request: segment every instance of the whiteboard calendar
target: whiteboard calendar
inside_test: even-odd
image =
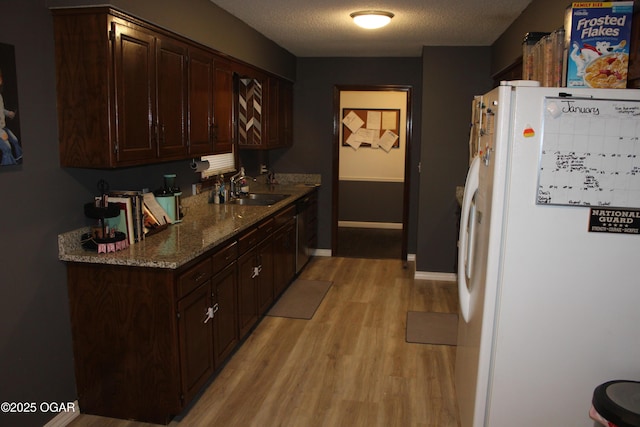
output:
[[[537,204],[588,206],[605,206],[627,208],[640,208],[640,101],[581,98],[545,98],[542,146],[539,166]]]

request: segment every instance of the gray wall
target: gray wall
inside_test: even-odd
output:
[[[319,193],[319,248],[331,248],[332,149],[333,139],[333,93],[335,85],[412,85],[413,134],[411,140],[411,175],[409,233],[408,253],[415,253],[417,237],[417,221],[418,183],[417,165],[420,157],[421,126],[422,66],[420,58],[298,58],[297,67],[297,80],[294,90],[294,145],[291,149],[275,150],[269,154],[270,165],[278,172],[299,172],[318,173],[322,175],[322,186]]]
[[[24,157],[23,165],[0,167],[0,189],[2,197],[0,220],[2,270],[0,274],[0,384],[0,402],[63,402],[76,400],[68,307],[65,265],[57,259],[57,235],[89,224],[82,211],[82,205],[97,194],[96,183],[101,178],[108,180],[112,188],[157,188],[161,186],[163,173],[178,173],[178,184],[186,191],[197,178],[190,170],[187,161],[112,171],[59,168],[53,34],[51,14],[45,0],[3,0],[1,7],[0,41],[14,46],[18,79],[19,111]],[[221,42],[239,49],[228,53],[290,78],[295,75],[295,58],[265,39],[258,43],[260,37],[252,30],[245,28],[249,41],[243,41],[244,32],[240,30],[243,25],[229,15],[230,29],[223,26],[219,11],[209,0],[158,1],[152,0],[118,1],[133,8],[138,16],[151,18],[183,33],[202,34],[203,42],[211,28],[225,28],[233,37],[221,37]],[[0,412],[0,426],[40,426],[56,414],[38,412],[34,414],[8,414]],[[191,28],[190,22],[199,23]]]
[[[0,185],[2,197],[0,216],[2,271],[0,275],[0,310],[2,317],[0,324],[0,402],[14,402],[73,401],[76,397],[74,382],[64,265],[57,261],[57,233],[84,223],[80,209],[82,197],[87,192],[67,173],[58,167],[55,85],[51,16],[41,1],[17,1],[2,3],[2,16],[3,24],[0,28],[0,41],[15,46],[21,130],[25,164],[18,166],[0,167]],[[0,425],[38,425],[35,421],[50,418],[52,414],[21,415],[13,416],[0,412]]]
[[[390,182],[346,181],[340,181],[339,196],[339,206],[338,221],[371,222],[402,223],[403,205],[404,183]]]
[[[513,63],[522,55],[522,41],[526,33],[531,32],[551,32],[556,29],[563,27],[564,23],[565,9],[572,3],[569,1],[547,0],[534,0],[513,23],[496,41],[492,47],[492,56],[491,71],[492,75],[504,69]]]
[[[490,49],[486,47],[423,47],[422,145],[422,172],[420,178],[418,245],[416,256],[416,271],[454,273],[457,258],[458,214],[458,205],[455,195],[455,187],[464,185],[468,164],[468,144],[471,108],[471,101],[474,95],[482,94],[492,87],[489,71],[490,65]]]
[[[464,184],[468,165],[468,136],[472,96],[483,93],[492,87],[491,76],[512,64],[522,55],[522,41],[525,33],[535,31],[552,31],[563,26],[565,9],[570,2],[559,2],[555,0],[534,0],[490,48],[476,47],[424,47],[423,52],[423,67],[424,73],[422,126],[423,130],[422,149],[422,173],[420,179],[418,243],[416,255],[416,271],[455,273],[457,255],[458,207],[455,197],[455,186]]]

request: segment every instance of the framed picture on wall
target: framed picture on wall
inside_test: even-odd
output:
[[[399,148],[400,109],[367,109],[343,108],[342,113],[342,121],[343,127],[342,138],[342,146],[350,146],[355,149],[362,147],[382,148],[388,151],[393,148]]]
[[[19,116],[16,66],[15,63],[15,50],[13,45],[0,43],[0,157],[0,166],[6,166],[20,164],[23,162],[23,155]]]

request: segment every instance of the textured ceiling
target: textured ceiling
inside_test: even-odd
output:
[[[368,2],[336,0],[210,0],[215,4],[235,16],[298,57],[415,57],[421,55],[422,46],[490,46],[528,5],[532,0],[389,0],[383,1],[375,0]],[[351,12],[371,9],[391,11],[395,16],[389,26],[376,30],[365,30],[355,26],[349,16]]]

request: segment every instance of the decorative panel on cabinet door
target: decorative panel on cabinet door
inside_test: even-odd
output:
[[[114,58],[114,74],[115,82],[116,110],[114,126],[117,130],[116,153],[117,164],[121,166],[132,164],[138,164],[155,160],[157,156],[157,142],[155,138],[154,125],[156,98],[155,49],[155,39],[154,35],[134,25],[125,25],[114,21],[112,23]]]
[[[214,116],[214,100],[213,77],[214,57],[212,53],[193,47],[189,49],[189,88],[188,92],[189,114],[188,126],[189,132],[189,152],[191,156],[202,155],[207,155],[212,153],[214,149],[214,136],[212,132]]]
[[[162,160],[181,159],[185,157],[187,153],[186,137],[187,103],[187,46],[179,42],[163,37],[158,37],[157,42],[157,116],[156,130],[158,145],[158,155]]]
[[[233,132],[234,118],[233,114],[234,110],[234,100],[233,73],[230,65],[228,61],[217,58],[214,61],[214,124],[214,149],[216,154],[231,153],[234,140]]]
[[[214,371],[213,342],[213,329],[210,315],[213,306],[211,298],[211,282],[208,280],[186,297],[178,301],[178,321],[180,354],[181,362],[182,394],[185,402],[189,402],[207,381]]]
[[[212,299],[215,313],[213,318],[214,340],[214,359],[216,369],[221,366],[230,355],[239,343],[238,330],[237,301],[237,263],[234,261],[213,278],[212,283]]]
[[[250,76],[241,74],[236,80],[238,89],[237,138],[238,149],[265,149],[267,136],[264,131],[265,125],[265,101],[263,97],[265,90],[265,78],[259,77],[255,74]]]

